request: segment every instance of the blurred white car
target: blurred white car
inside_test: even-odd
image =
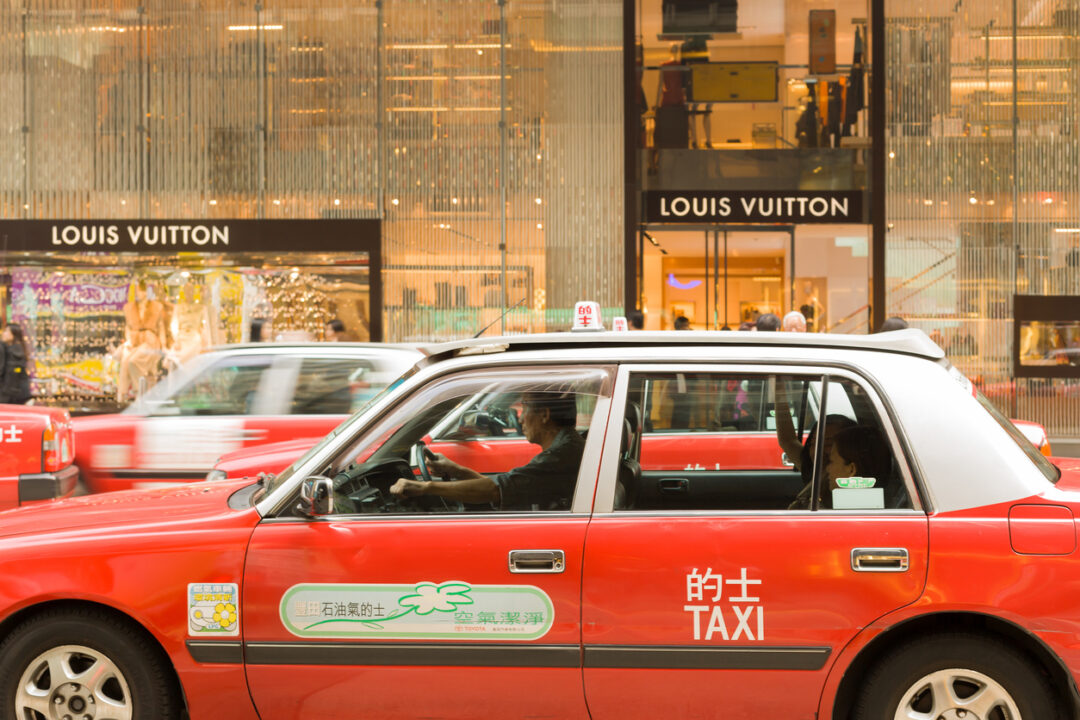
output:
[[[390,385],[423,356],[415,347],[402,345],[345,343],[265,344],[224,346],[202,354],[157,384],[122,413],[74,418],[76,460],[89,491],[99,492],[203,479],[220,456],[233,451],[295,438],[322,436]]]

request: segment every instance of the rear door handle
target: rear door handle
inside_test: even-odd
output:
[[[906,572],[909,567],[909,554],[907,548],[856,548],[851,550],[851,566],[854,571],[861,572]]]
[[[684,478],[661,478],[658,482],[659,489],[662,494],[687,494],[689,481]]]
[[[565,569],[565,553],[560,550],[514,550],[509,552],[509,569],[511,573],[529,574],[544,573],[562,573]]]

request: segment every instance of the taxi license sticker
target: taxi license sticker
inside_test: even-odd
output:
[[[239,635],[239,618],[238,585],[234,583],[193,583],[188,585],[188,634],[194,636],[199,635],[234,636]]]
[[[871,477],[870,478],[864,477],[853,476],[845,478],[837,478],[836,483],[840,488],[851,489],[862,489],[875,487],[876,479]]]
[[[283,595],[280,605],[281,620],[287,630],[298,637],[425,639],[455,638],[460,639],[490,638],[528,640],[540,638],[549,631],[553,623],[554,608],[549,596],[538,587],[523,585],[472,585],[463,581],[425,582],[413,584],[297,584]]]

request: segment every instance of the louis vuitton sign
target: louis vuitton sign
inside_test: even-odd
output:
[[[801,224],[809,223],[826,224],[866,224],[863,206],[864,192],[857,191],[646,191],[645,196],[646,222],[696,224],[722,223]]]
[[[297,220],[0,220],[0,251],[29,252],[137,252],[144,253],[201,252],[224,253],[247,252],[339,252],[364,251],[381,240],[381,222],[377,219],[334,219]]]

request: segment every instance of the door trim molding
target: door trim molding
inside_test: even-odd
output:
[[[831,653],[831,647],[796,646],[788,647],[736,646],[714,647],[686,646],[652,646],[586,645],[584,653],[584,668],[657,669],[821,670]]]
[[[577,668],[581,666],[581,650],[579,645],[434,644],[391,644],[327,642],[249,642],[244,645],[246,664],[251,665],[278,665],[287,664],[306,665],[409,666],[465,666]]]
[[[583,651],[579,645],[483,644],[404,644],[333,642],[257,642],[188,640],[185,645],[195,662],[214,664],[283,665],[368,666],[433,666],[528,667],[609,669],[774,670],[821,670],[831,655],[831,648],[822,646],[729,646],[722,647],[672,646],[586,645]]]

